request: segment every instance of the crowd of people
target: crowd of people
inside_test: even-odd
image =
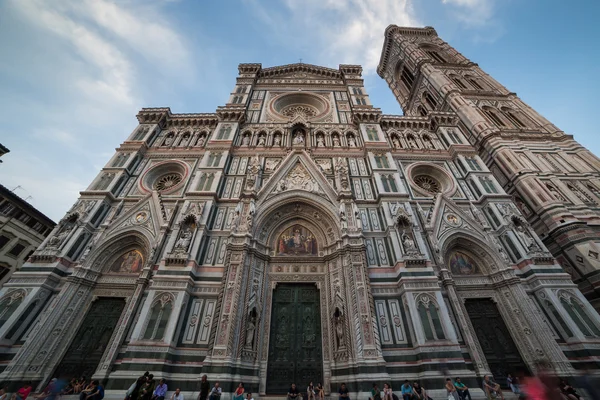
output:
[[[104,387],[96,380],[89,380],[84,375],[80,378],[74,378],[67,382],[53,378],[41,392],[32,394],[32,383],[26,383],[14,393],[10,395],[5,388],[0,388],[0,400],[56,400],[62,395],[79,395],[79,400],[102,400],[104,396]],[[534,400],[585,400],[567,380],[542,372],[536,376],[523,379],[523,385],[518,378],[508,374],[506,384],[512,393],[521,399]],[[135,381],[126,392],[124,400],[185,400],[179,387],[171,395],[167,396],[168,386],[164,378],[156,381],[153,375],[147,372]],[[400,400],[399,395],[404,400],[433,400],[426,389],[417,381],[411,382],[406,380],[401,386],[398,394],[394,393],[390,384],[386,382],[381,390],[377,384],[373,384],[369,400]],[[287,394],[287,400],[325,400],[325,390],[322,384],[310,382],[304,392],[293,383]],[[460,377],[445,379],[446,400],[472,400],[469,387],[461,381]],[[200,382],[200,392],[197,400],[220,400],[223,392],[219,382],[210,385],[207,375],[203,375]],[[504,394],[500,385],[490,376],[486,375],[483,379],[481,388],[488,400],[504,400]],[[245,389],[243,383],[239,383],[232,395],[232,400],[254,400],[251,392]],[[338,400],[350,400],[350,392],[346,384],[342,383],[337,392]],[[591,386],[585,388],[592,400],[599,400],[597,391]]]

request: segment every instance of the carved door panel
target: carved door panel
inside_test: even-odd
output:
[[[465,304],[470,319],[495,381],[504,387],[506,384],[506,377],[508,373],[514,374],[519,370],[527,371],[527,368],[495,303],[490,299],[468,299]]]
[[[125,300],[121,298],[100,298],[93,303],[57,369],[56,368],[55,376],[69,379],[75,376],[84,376],[91,377],[95,371],[109,342],[113,332],[119,320],[125,304]]]
[[[269,347],[269,356],[267,376],[267,394],[285,394],[293,382],[302,390],[311,380],[315,384],[322,381],[322,350],[319,301],[319,292],[315,285],[301,284],[280,284],[274,292],[273,297]]]

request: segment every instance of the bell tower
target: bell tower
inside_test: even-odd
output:
[[[459,117],[459,125],[506,192],[512,195],[515,202],[547,246],[597,310],[600,309],[600,282],[593,277],[600,271],[600,233],[597,228],[600,223],[600,162],[594,155],[522,101],[517,95],[506,88],[440,38],[434,28],[405,28],[392,25],[387,28],[378,73],[387,82],[407,116],[427,116],[432,113],[451,112]]]

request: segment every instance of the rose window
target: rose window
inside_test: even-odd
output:
[[[414,181],[417,186],[426,191],[432,193],[436,193],[440,192],[441,186],[439,182],[431,176],[427,175],[419,175],[414,177]]]
[[[305,118],[313,117],[318,114],[318,110],[312,107],[299,105],[293,105],[286,107],[279,112],[286,116],[293,118],[299,115]]]
[[[174,173],[170,173],[165,175],[164,175],[157,179],[154,185],[154,189],[160,192],[161,191],[167,190],[172,188],[181,182],[183,178],[180,174]]]

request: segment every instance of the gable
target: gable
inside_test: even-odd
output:
[[[328,200],[333,204],[335,203],[337,194],[327,181],[321,170],[304,150],[298,150],[289,154],[281,163],[278,169],[263,186],[258,194],[261,203],[262,202],[280,193],[296,190],[302,191],[318,195]]]

